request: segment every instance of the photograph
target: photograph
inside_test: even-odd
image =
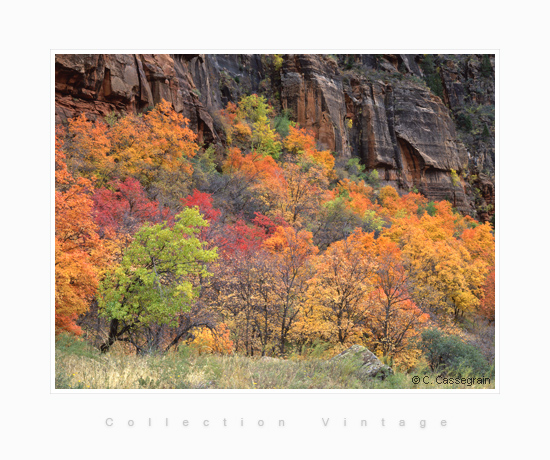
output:
[[[288,53],[279,53],[136,54],[60,52],[52,53],[52,146],[52,256],[52,392],[109,390],[202,391],[377,391],[498,393],[498,325],[496,239],[498,233],[496,115],[498,56],[493,52],[388,54]]]
[[[549,93],[543,87],[550,61],[543,52],[547,29],[540,1],[513,6],[471,1],[445,5],[433,1],[323,4],[307,2],[165,2],[143,5],[115,2],[80,3],[62,2],[6,5],[1,78],[4,98],[2,150],[2,233],[4,350],[0,457],[10,459],[229,459],[296,460],[371,459],[540,459],[546,451],[545,342],[550,310],[546,305],[547,259],[545,206]]]

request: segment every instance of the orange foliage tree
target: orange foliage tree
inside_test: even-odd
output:
[[[147,113],[142,115],[125,115],[108,124],[101,121],[91,122],[83,115],[70,120],[66,132],[64,149],[70,169],[78,175],[88,178],[96,178],[96,186],[103,186],[113,179],[124,180],[129,177],[135,178],[153,195],[181,195],[186,191],[185,186],[189,186],[193,169],[190,159],[195,156],[198,146],[196,142],[197,135],[187,127],[188,121],[182,115],[175,112],[170,103],[163,100]]]
[[[489,321],[494,323],[495,319],[495,308],[496,304],[495,291],[495,267],[492,267],[483,286],[483,294],[480,305],[479,309],[479,313]]]
[[[330,199],[331,195],[328,189],[328,179],[321,168],[313,166],[309,167],[293,162],[287,162],[282,165],[282,175],[273,175],[261,183],[258,188],[261,194],[261,198],[267,209],[267,215],[280,217],[292,225],[301,226],[314,220],[320,209],[322,203]]]
[[[375,350],[379,350],[384,356],[394,357],[404,351],[412,338],[416,337],[423,323],[428,322],[429,316],[416,306],[410,293],[411,283],[410,275],[403,263],[401,251],[397,245],[386,237],[380,237],[375,241],[376,261],[375,275],[372,283],[377,287],[373,297],[375,300],[369,324],[371,335],[369,341]]]
[[[284,139],[283,146],[291,153],[298,156],[303,156],[308,158],[320,165],[329,173],[333,169],[335,162],[334,157],[329,150],[323,151],[319,151],[316,147],[315,137],[306,130],[292,125],[289,128],[289,135]]]
[[[94,202],[92,198],[93,188],[91,181],[82,177],[75,179],[69,172],[65,163],[65,156],[61,150],[62,144],[60,140],[56,139],[55,175],[56,181],[55,204],[55,312],[57,329],[80,333],[80,328],[76,326],[75,321],[79,314],[86,312],[97,291],[99,280],[99,270],[105,259],[101,243],[93,217]]]

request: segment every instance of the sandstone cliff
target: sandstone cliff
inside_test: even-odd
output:
[[[63,123],[70,117],[83,112],[90,118],[103,117],[114,111],[119,113],[144,111],[165,98],[190,121],[191,128],[197,132],[201,143],[223,146],[224,134],[215,113],[244,94],[256,93],[263,94],[302,126],[314,131],[323,147],[336,151],[341,158],[359,157],[369,170],[378,169],[380,179],[404,192],[417,189],[432,200],[449,199],[462,211],[486,219],[491,216],[494,198],[494,59],[480,56],[364,55],[277,55],[278,59],[265,55],[125,55],[115,54],[93,55],[56,55],[56,122]]]

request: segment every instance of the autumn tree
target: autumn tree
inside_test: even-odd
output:
[[[494,265],[495,261],[495,237],[490,223],[486,222],[486,223],[467,228],[463,231],[460,238],[466,248],[474,260],[482,260],[490,265]]]
[[[156,201],[149,200],[142,186],[136,179],[130,177],[123,181],[115,180],[108,183],[106,187],[96,189],[93,197],[94,203],[94,218],[99,228],[100,235],[106,240],[111,240],[104,243],[117,253],[116,258],[120,259],[122,253],[132,240],[133,236],[144,223],[159,223],[165,220],[173,221],[169,208],[161,208]]]
[[[112,143],[109,133],[109,125],[101,121],[94,122],[88,119],[84,114],[83,114],[68,120],[68,125],[66,130],[61,130],[60,137],[63,141],[63,149],[66,160],[71,170],[77,174],[87,178],[95,178],[99,184],[103,184],[107,182],[112,175],[115,165],[110,155]]]
[[[193,334],[193,337],[189,339],[189,344],[191,348],[197,350],[198,354],[209,353],[222,354],[224,355],[233,353],[234,344],[230,337],[230,331],[225,324],[221,323],[218,327],[217,330],[206,327],[202,327],[198,328],[197,332]]]
[[[263,248],[263,244],[275,225],[268,217],[259,215],[253,224],[247,224],[241,220],[224,228],[224,236],[221,240],[220,251],[221,256],[218,264],[213,267],[214,275],[210,284],[210,302],[221,314],[233,333],[235,349],[250,355],[259,354],[264,355],[273,349],[275,306],[275,290],[273,257]]]
[[[328,176],[333,177],[331,173],[335,164],[335,158],[329,150],[321,151],[316,148],[316,141],[313,135],[304,129],[291,125],[289,128],[289,134],[284,140],[284,147],[291,153],[296,156],[301,157],[314,162],[324,168]]]
[[[239,100],[238,105],[231,103],[222,112],[222,117],[227,139],[229,145],[258,153],[263,156],[269,156],[274,158],[278,158],[281,152],[282,145],[280,141],[280,136],[274,128],[272,120],[274,113],[272,107],[268,104],[263,96],[254,95],[244,96]]]
[[[224,263],[217,266],[212,284],[216,294],[211,303],[220,311],[226,322],[232,330],[236,349],[248,355],[260,354],[265,355],[274,335],[274,319],[276,314],[274,292],[276,288],[274,281],[272,260],[266,252],[262,250],[252,252],[241,249],[232,252],[231,257],[225,259]]]
[[[318,248],[312,245],[312,233],[304,230],[298,231],[289,226],[287,227],[277,227],[273,235],[266,239],[264,246],[272,256],[274,261],[273,275],[275,286],[274,292],[275,296],[275,319],[278,331],[279,350],[281,355],[285,354],[287,339],[290,331],[296,320],[307,297],[308,282],[313,272],[312,258],[318,253]]]
[[[252,131],[251,128],[243,117],[242,113],[238,113],[238,106],[232,102],[228,102],[226,108],[220,111],[220,120],[223,126],[225,132],[227,144],[236,147],[249,147],[252,135]]]
[[[316,263],[316,272],[312,281],[311,297],[309,301],[313,306],[309,316],[304,323],[305,333],[310,329],[322,331],[327,341],[344,344],[351,340],[356,342],[362,339],[372,307],[371,294],[374,288],[373,281],[375,264],[372,249],[374,242],[373,235],[365,233],[358,229],[345,240],[336,242],[330,245],[325,253],[318,257]]]
[[[313,164],[299,163],[290,161],[284,163],[279,171],[260,182],[256,189],[265,209],[265,213],[272,217],[278,217],[295,226],[303,226],[313,221],[318,213],[323,202],[330,199],[331,195],[328,190],[328,180],[322,168]]]
[[[489,265],[482,257],[472,257],[467,245],[459,238],[469,220],[452,213],[450,202],[437,202],[435,215],[424,213],[421,217],[410,215],[394,219],[392,227],[383,232],[401,247],[409,271],[414,280],[414,294],[417,305],[428,308],[437,314],[451,314],[455,322],[466,314],[474,311],[479,304],[482,292],[481,288],[488,273]]]
[[[243,213],[251,219],[254,219],[254,212],[262,212],[266,206],[264,196],[267,182],[276,181],[284,175],[282,169],[271,156],[264,156],[257,152],[243,153],[237,146],[229,149],[227,156],[223,164],[223,170],[226,181],[218,190],[219,204],[235,215]]]
[[[81,177],[76,179],[69,173],[65,161],[65,156],[61,149],[62,145],[60,140],[56,138],[55,165],[56,189],[55,194],[55,304],[56,328],[80,333],[80,329],[75,323],[76,318],[87,310],[96,293],[98,287],[100,271],[105,259],[101,242],[98,233],[98,228],[93,218],[93,211],[94,203],[92,199],[93,190],[92,181]]]
[[[346,200],[342,197],[338,196],[321,204],[317,218],[312,227],[314,242],[321,250],[325,250],[332,243],[345,239],[354,232],[356,228],[363,228],[363,218],[347,206]]]
[[[404,351],[412,338],[417,336],[422,325],[428,321],[429,316],[416,306],[411,295],[411,274],[403,263],[401,251],[398,246],[386,237],[379,237],[375,243],[375,265],[373,283],[376,287],[373,297],[373,306],[368,324],[371,335],[369,341],[375,350],[379,351],[385,356],[394,357]]]
[[[288,135],[284,141],[284,147],[291,153],[295,155],[302,155],[316,149],[316,142],[314,136],[307,132],[307,130],[294,126],[290,126]]]
[[[495,292],[495,267],[492,267],[482,288],[483,292],[481,302],[479,308],[479,313],[490,322],[494,323],[495,319],[495,309],[496,305]]]
[[[191,161],[198,149],[196,142],[197,135],[187,127],[188,120],[176,112],[167,101],[163,100],[146,114],[138,115],[131,114],[118,118],[109,125],[101,121],[89,121],[83,114],[70,120],[66,132],[64,149],[69,166],[78,175],[88,178],[95,178],[98,186],[105,186],[109,181],[118,179],[123,181],[129,177],[136,179],[144,186],[150,197],[167,205],[173,205],[190,188],[193,170]]]
[[[253,124],[252,147],[253,150],[263,155],[268,155],[274,158],[278,158],[280,156],[281,148],[281,143],[279,140],[279,136],[275,129],[272,128],[270,120],[265,116],[260,116],[257,121]]]

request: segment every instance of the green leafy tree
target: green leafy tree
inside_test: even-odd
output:
[[[127,249],[119,266],[106,275],[100,289],[99,305],[101,313],[110,320],[110,328],[108,340],[102,345],[101,350],[105,352],[117,340],[124,340],[133,343],[138,351],[159,350],[166,337],[165,333],[151,333],[159,330],[158,326],[177,326],[179,320],[190,308],[199,293],[198,280],[211,274],[206,270],[206,264],[217,258],[217,249],[205,249],[205,243],[199,240],[200,228],[208,226],[208,222],[204,220],[196,208],[185,208],[176,218],[173,226],[163,223],[155,225],[146,224],[136,234],[134,240]]]

